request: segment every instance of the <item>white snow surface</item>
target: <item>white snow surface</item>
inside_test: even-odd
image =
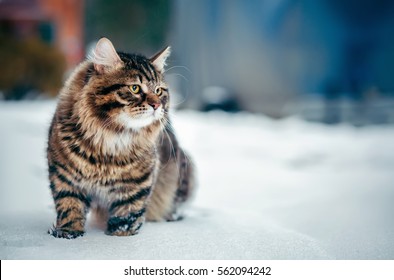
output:
[[[375,126],[356,128],[349,125],[330,126],[310,123],[294,118],[278,121],[250,114],[202,113],[183,111],[174,112],[173,121],[180,143],[194,159],[198,172],[198,189],[184,220],[178,222],[146,223],[138,235],[127,237],[113,237],[105,235],[103,231],[88,225],[84,236],[74,240],[57,239],[45,233],[56,217],[48,185],[46,159],[46,143],[49,124],[55,108],[55,101],[40,102],[0,103],[0,259],[394,259],[394,126]]]

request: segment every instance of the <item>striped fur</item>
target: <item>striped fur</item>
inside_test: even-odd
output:
[[[146,219],[153,221],[170,221],[179,219],[179,208],[190,198],[193,187],[193,170],[191,161],[179,146],[168,117],[169,99],[169,91],[163,79],[162,68],[169,53],[165,50],[150,59],[135,54],[116,53],[110,41],[104,38],[99,41],[92,58],[81,63],[66,82],[60,94],[58,105],[50,127],[47,152],[50,186],[56,207],[57,217],[54,226],[49,231],[53,236],[63,238],[75,238],[84,234],[87,211],[91,210],[98,216],[94,218],[106,222],[106,234],[121,236],[137,234]],[[136,95],[131,88],[135,84],[141,90]]]

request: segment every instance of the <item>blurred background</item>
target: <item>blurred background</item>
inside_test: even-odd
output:
[[[332,124],[347,122],[357,125],[394,123],[394,0],[309,0],[144,0],[0,0],[0,98],[6,100],[41,99],[55,96],[68,74],[85,56],[87,52],[102,35],[110,38],[118,50],[142,53],[149,56],[168,44],[174,47],[166,76],[177,98],[174,104],[179,108],[189,108],[204,111],[216,109],[234,112],[240,110],[263,114],[275,119],[298,115],[308,120]]]

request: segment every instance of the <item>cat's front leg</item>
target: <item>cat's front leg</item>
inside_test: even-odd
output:
[[[86,215],[90,204],[90,200],[82,193],[76,190],[68,189],[64,188],[60,183],[56,185],[52,183],[53,194],[56,207],[57,217],[56,222],[54,226],[48,230],[48,233],[53,236],[59,238],[73,239],[84,235],[84,227],[86,219]]]
[[[121,236],[128,236],[137,234],[142,226],[145,220],[145,214],[147,202],[151,192],[151,187],[143,187],[138,190],[133,192],[130,194],[124,194],[119,198],[112,202],[109,208],[109,213],[110,215],[108,220],[106,234],[110,235]]]

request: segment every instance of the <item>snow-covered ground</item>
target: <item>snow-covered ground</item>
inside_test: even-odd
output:
[[[279,121],[273,121],[263,117],[247,114],[175,112],[173,121],[182,145],[188,150],[195,160],[198,170],[199,189],[184,221],[169,223],[146,223],[139,235],[130,237],[107,237],[101,230],[88,226],[86,236],[73,240],[55,239],[45,233],[55,217],[47,179],[45,156],[47,129],[56,104],[52,101],[48,102],[0,103],[0,259],[394,259],[394,126],[375,126],[356,128],[346,125],[330,126],[308,123],[295,118]]]

